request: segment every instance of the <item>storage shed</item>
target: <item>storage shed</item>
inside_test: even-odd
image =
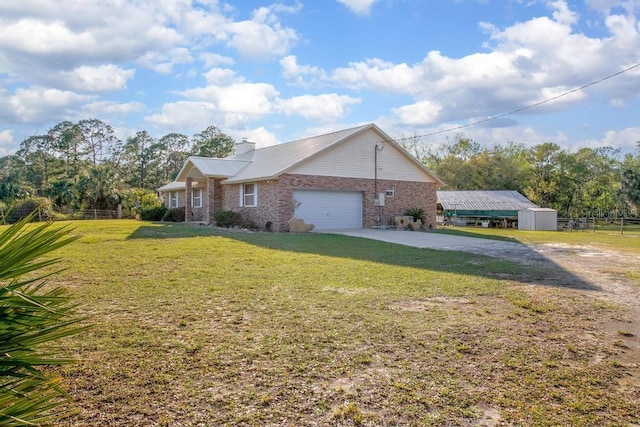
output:
[[[557,211],[549,208],[528,208],[518,212],[518,230],[525,230],[552,231],[557,231]]]

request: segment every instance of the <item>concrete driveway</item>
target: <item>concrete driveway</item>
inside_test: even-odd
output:
[[[349,229],[319,230],[314,232],[319,233],[338,234],[377,240],[392,243],[420,248],[469,252],[498,257],[505,257],[520,256],[531,252],[531,248],[521,243],[509,242],[479,238],[459,236],[429,232],[420,232],[374,229],[361,228],[363,229]]]

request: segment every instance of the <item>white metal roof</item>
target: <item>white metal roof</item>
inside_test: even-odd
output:
[[[517,191],[437,191],[438,201],[445,210],[523,210],[529,208],[537,208],[539,207]]]
[[[167,184],[157,189],[158,192],[169,191],[184,189],[186,186],[185,182],[180,182],[174,181],[172,182]]]
[[[356,134],[376,125],[370,124],[318,136],[306,138],[290,142],[254,150],[232,158],[247,161],[253,161],[246,168],[228,179],[224,183],[232,183],[245,182],[263,179],[274,178],[290,169],[297,164]]]
[[[167,184],[157,189],[158,192],[173,191],[178,190],[182,190],[186,189],[186,182],[173,181],[173,182]],[[196,188],[200,188],[200,183],[196,181],[192,182],[192,187]]]
[[[527,211],[542,212],[558,212],[554,209],[550,208],[529,208],[525,209],[522,209]]]
[[[189,157],[176,177],[176,181],[184,181],[189,174],[193,169],[197,169],[196,178],[209,177],[227,178],[234,175],[251,163],[251,160],[242,160],[230,158]]]
[[[207,177],[222,178],[222,184],[242,183],[275,178],[302,163],[332,147],[362,132],[372,129],[380,135],[381,139],[390,144],[397,144],[373,123],[372,123],[364,125],[317,136],[305,138],[290,142],[253,150],[240,154],[224,158],[189,157],[178,174],[176,181],[183,182],[188,177],[198,180]],[[399,146],[400,151],[437,182],[442,185],[442,181],[433,175],[417,160]]]

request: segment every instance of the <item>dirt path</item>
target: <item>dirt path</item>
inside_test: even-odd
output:
[[[565,244],[526,245],[526,249],[520,249],[510,246],[505,246],[503,251],[495,251],[488,255],[515,259],[523,260],[528,264],[554,268],[559,273],[546,280],[545,284],[564,287],[567,292],[573,292],[599,299],[606,303],[614,303],[622,309],[614,316],[598,319],[601,329],[602,338],[617,350],[616,359],[629,369],[630,375],[627,379],[629,385],[640,385],[640,283],[635,282],[624,273],[640,270],[640,260],[638,255],[606,250],[587,246],[577,246]],[[512,252],[525,250],[526,254]]]
[[[629,381],[631,385],[640,386],[640,284],[624,274],[627,272],[640,270],[640,257],[636,254],[605,250],[595,247],[553,243],[534,245],[432,233],[418,233],[357,229],[357,230],[337,230],[336,233],[390,242],[414,247],[467,252],[500,258],[540,268],[545,272],[535,277],[519,277],[514,280],[533,285],[557,287],[568,293],[598,300],[607,305],[615,304],[621,310],[614,310],[614,315],[597,319],[599,323],[598,337],[616,352],[616,360],[625,365],[630,373]]]

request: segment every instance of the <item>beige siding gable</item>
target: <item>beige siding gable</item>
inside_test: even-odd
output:
[[[400,149],[390,142],[382,143],[382,136],[370,129],[349,139],[302,163],[287,172],[293,174],[373,179],[375,177],[376,145],[382,149],[377,151],[377,178],[383,180],[390,180],[424,182],[436,182],[424,169],[417,165]]]

